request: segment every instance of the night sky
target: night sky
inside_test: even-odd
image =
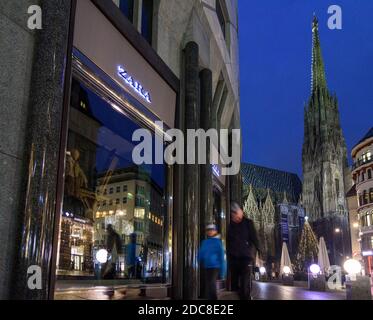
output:
[[[346,141],[349,157],[352,148],[366,133],[373,125],[373,1],[361,0],[239,0],[240,71],[241,79],[241,117],[243,141],[243,161],[269,167],[293,172],[302,177],[302,167],[301,156],[303,140],[303,118],[304,104],[310,97],[312,33],[311,28],[313,12],[318,16],[322,51],[329,90],[336,93],[339,101],[342,127]],[[343,11],[343,30],[331,30],[327,27],[328,15],[327,10],[330,5],[340,5]]]

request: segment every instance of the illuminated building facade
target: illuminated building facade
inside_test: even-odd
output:
[[[366,274],[373,274],[373,128],[371,128],[363,138],[358,143],[353,149],[351,153],[354,163],[352,169],[352,174],[356,190],[357,210],[357,221],[354,222],[358,224],[359,235],[358,239],[360,243],[361,254],[365,267]],[[350,219],[352,213],[350,211]]]
[[[303,227],[305,215],[301,200],[302,184],[300,179],[296,174],[251,164],[243,163],[242,165],[244,208],[245,214],[254,222],[259,238],[262,251],[262,258],[266,265],[268,271],[278,271],[280,267],[281,252],[283,243],[287,244],[289,253],[292,258],[295,258],[298,248],[298,243]]]

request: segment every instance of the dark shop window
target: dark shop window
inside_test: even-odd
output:
[[[143,36],[147,41],[150,44],[152,44],[152,35],[153,15],[153,0],[143,0],[142,7],[142,15],[141,28],[141,32]]]
[[[133,23],[134,7],[134,0],[120,0],[119,3],[119,7],[123,14]]]

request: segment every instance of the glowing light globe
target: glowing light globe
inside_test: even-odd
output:
[[[260,267],[259,271],[260,273],[260,274],[264,275],[266,272],[266,268],[264,267]]]
[[[314,264],[310,266],[310,269],[311,273],[315,275],[320,273],[321,270],[319,266],[320,265]]]
[[[290,274],[291,270],[290,267],[286,266],[284,266],[283,271],[286,275]]]
[[[99,250],[96,254],[96,258],[98,262],[102,263],[102,264],[107,262],[108,258],[108,251],[104,249]]]
[[[347,273],[348,271],[348,274],[355,275],[361,272],[362,267],[360,263],[356,260],[352,259],[348,259],[344,264],[344,268]]]

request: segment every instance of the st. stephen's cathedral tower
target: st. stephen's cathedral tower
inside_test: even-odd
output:
[[[350,188],[350,182],[346,146],[340,123],[337,97],[329,92],[327,85],[321,50],[318,25],[318,19],[314,17],[312,30],[313,36],[312,61],[312,81],[311,96],[305,109],[304,120],[304,139],[302,159],[303,163],[303,203],[310,222],[318,238],[323,236],[326,242],[331,263],[341,265],[347,256],[351,256],[351,249],[347,205],[345,194]]]

